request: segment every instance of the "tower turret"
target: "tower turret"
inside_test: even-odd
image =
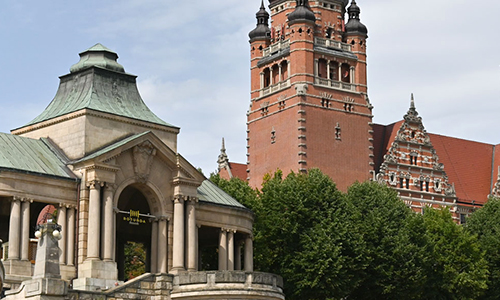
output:
[[[369,179],[373,163],[373,154],[371,118],[371,107],[366,94],[366,53],[363,48],[367,33],[346,35],[344,17],[349,0],[325,0],[319,1],[297,0],[271,0],[269,5],[271,20],[269,45],[261,51],[258,47],[263,44],[260,40],[252,40],[251,73],[251,102],[247,117],[247,177],[251,186],[259,187],[265,174],[280,169],[284,171],[305,172],[312,168],[319,167],[335,181],[343,191],[356,180],[361,181]],[[346,43],[345,38],[355,39],[356,45]],[[359,8],[353,12],[353,18],[359,18]],[[362,39],[363,47],[358,44]],[[346,160],[346,154],[351,158]],[[352,8],[356,8],[355,1]]]
[[[367,33],[368,33],[367,27],[361,23],[360,18],[360,13],[361,11],[355,0],[353,0],[351,4],[348,9],[349,20],[345,26],[344,41],[352,46],[352,50],[358,57],[358,62],[357,71],[355,74],[355,82],[359,83],[359,88],[360,92],[367,93],[367,81],[366,50],[366,40],[368,37]]]
[[[311,10],[309,6],[308,0],[296,0],[296,6],[294,11],[288,16],[288,20],[290,25],[296,22],[303,21],[308,21],[314,23],[315,23],[316,19],[315,15],[314,14]]]
[[[361,11],[355,0],[353,0],[350,7],[348,9],[349,19],[346,25],[345,24],[345,29],[346,35],[359,35],[367,37],[367,35],[368,31],[366,26],[360,22],[360,13]]]
[[[269,41],[271,31],[269,27],[269,13],[266,11],[263,0],[262,1],[261,6],[259,11],[256,13],[257,23],[256,28],[249,33],[250,40],[250,44],[257,40],[260,40]]]

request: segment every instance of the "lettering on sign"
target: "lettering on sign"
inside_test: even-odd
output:
[[[130,210],[129,216],[124,216],[123,219],[124,221],[128,221],[130,223],[128,224],[134,225],[145,224],[146,222],[146,220],[142,219],[140,216],[140,212],[139,210],[135,211],[136,210]]]

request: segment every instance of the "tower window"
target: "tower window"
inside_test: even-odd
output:
[[[420,191],[423,191],[424,184],[423,180],[420,180]]]
[[[409,189],[410,179],[408,178],[406,178],[405,185],[406,189]]]
[[[425,184],[426,188],[426,192],[429,192],[429,181],[426,181]]]
[[[404,184],[404,178],[402,177],[399,178],[400,180],[399,179],[400,183],[399,181],[400,185],[399,183],[400,187],[401,188],[405,187],[403,186]]]
[[[337,140],[341,140],[341,128],[338,122],[337,123],[335,129],[335,139]]]
[[[271,144],[274,144],[276,141],[276,132],[273,126],[271,133]]]
[[[351,112],[355,109],[354,108],[352,104],[346,104],[348,103],[344,104],[344,110],[350,112]]]
[[[321,102],[322,107],[330,107],[330,100],[324,99],[322,99]]]

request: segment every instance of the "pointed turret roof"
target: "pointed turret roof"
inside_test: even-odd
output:
[[[316,20],[315,14],[312,12],[309,6],[308,0],[296,0],[296,6],[295,10],[291,13],[289,14],[288,18],[289,22],[293,23],[299,21],[304,21],[315,22]]]
[[[41,114],[23,127],[29,126],[82,110],[88,109],[147,122],[173,127],[158,117],[146,106],[139,93],[136,83],[136,76],[125,73],[124,67],[117,62],[118,55],[114,52],[99,43],[80,53],[80,61],[70,68],[70,73],[60,77],[60,85],[54,99]]]
[[[256,14],[257,23],[256,28],[249,33],[250,41],[251,42],[252,42],[258,39],[270,39],[270,33],[271,31],[269,27],[269,14],[266,10],[264,5],[264,1],[262,0],[260,9],[259,10]]]
[[[360,13],[361,11],[355,0],[353,0],[350,7],[348,9],[349,19],[345,26],[345,27],[346,34],[359,34],[366,35],[368,32],[367,27],[363,24],[361,23],[360,18]]]

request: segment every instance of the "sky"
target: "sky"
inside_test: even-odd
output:
[[[178,151],[196,167],[201,167],[206,176],[216,170],[222,136],[226,141],[227,153],[231,161],[244,163],[246,159],[246,114],[250,101],[250,71],[248,34],[256,25],[255,13],[259,10],[261,0],[165,0],[75,1],[3,0],[0,12],[0,132],[6,132],[24,125],[41,113],[54,97],[59,84],[59,76],[69,73],[69,68],[79,60],[78,53],[100,43],[118,53],[120,62],[128,73],[138,75],[138,88],[146,104],[162,119],[181,128]],[[416,107],[429,132],[499,145],[500,81],[500,42],[498,38],[500,1],[494,0],[475,1],[455,0],[357,0],[361,10],[361,20],[369,29],[369,38],[367,42],[369,99],[374,106],[374,123],[389,124],[400,120],[408,109],[412,92],[415,96]]]

